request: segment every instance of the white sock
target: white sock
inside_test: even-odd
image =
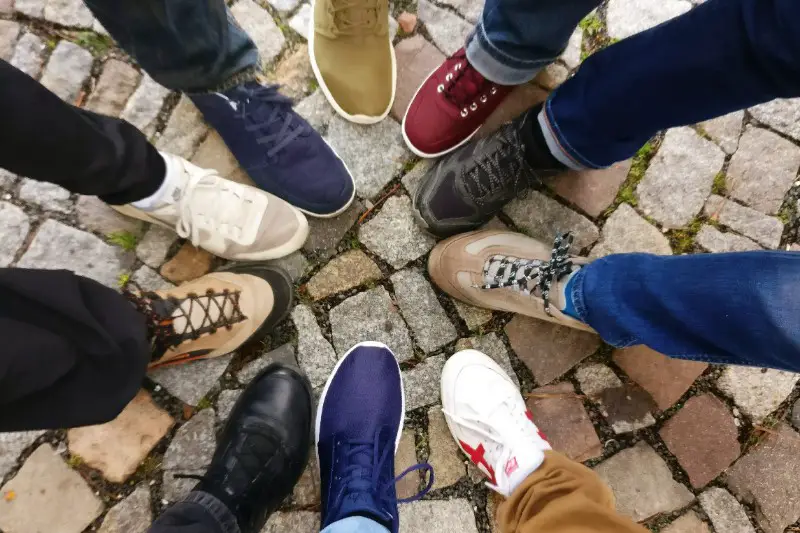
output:
[[[166,170],[164,180],[158,190],[151,195],[140,200],[131,203],[132,206],[145,211],[152,211],[166,204],[172,204],[176,202],[175,191],[180,188],[181,182],[179,178],[180,169],[176,167],[175,162],[171,157],[166,157],[160,153],[161,156],[165,163]]]

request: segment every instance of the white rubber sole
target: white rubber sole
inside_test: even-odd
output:
[[[353,185],[353,191],[349,200],[342,208],[332,213],[322,214],[311,212],[300,208],[296,206],[293,206],[305,214],[312,217],[324,219],[329,218],[333,218],[345,212],[352,204],[356,195],[356,185],[352,173],[344,160],[339,155],[330,143],[323,137],[322,139],[328,146],[337,158],[341,161],[347,172]]]
[[[404,140],[408,148],[417,156],[428,159],[437,158],[456,150],[464,145],[474,137],[480,129],[480,127],[475,130],[466,138],[454,147],[448,149],[438,153],[427,153],[420,150],[413,145],[407,135],[406,130],[406,120],[408,116],[408,108],[404,114],[401,126],[402,134]],[[440,67],[436,67],[426,78],[419,87],[418,87],[409,103],[409,109],[415,100],[418,94],[431,77]]]
[[[317,461],[318,469],[320,464],[319,457],[319,437],[323,408],[330,386],[337,372],[347,357],[356,349],[360,347],[370,347],[383,348],[391,351],[386,345],[380,342],[372,341],[362,341],[351,348],[338,361],[327,381],[324,387],[318,403],[315,424],[315,452],[317,455]],[[395,441],[395,454],[399,445],[404,426],[406,406],[406,400],[403,379],[399,364],[395,358],[401,383],[402,411],[400,425]]]
[[[309,32],[308,45],[310,62],[316,79],[323,93],[330,104],[339,116],[353,123],[364,125],[369,125],[378,123],[385,119],[389,114],[395,101],[397,84],[397,62],[394,48],[390,40],[389,45],[392,64],[392,94],[387,109],[379,116],[357,115],[351,115],[346,112],[340,107],[327,87],[322,76],[314,55],[314,19],[313,15],[315,7],[315,2],[311,1],[312,15],[309,25]],[[344,64],[342,68],[347,68]]]

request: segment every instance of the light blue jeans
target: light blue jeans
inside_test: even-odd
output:
[[[320,533],[389,533],[388,529],[374,521],[364,517],[357,516],[344,519],[333,523]]]

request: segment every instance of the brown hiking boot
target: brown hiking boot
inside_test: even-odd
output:
[[[432,251],[429,258],[429,270],[431,278],[441,289],[453,297],[475,306],[521,314],[582,330],[593,331],[588,325],[563,313],[559,309],[563,308],[562,282],[572,271],[589,262],[584,258],[570,256],[568,252],[573,237],[569,234],[557,237],[552,247],[521,234],[505,231],[486,230],[461,234],[441,242]]]
[[[141,291],[135,286],[126,288],[124,293],[147,319],[148,335],[151,340],[152,358],[150,369],[220,356],[233,352],[248,341],[261,339],[286,317],[291,308],[293,287],[290,276],[279,268],[257,264],[232,265],[225,270],[212,273],[173,289],[150,292]]]

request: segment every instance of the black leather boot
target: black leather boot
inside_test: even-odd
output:
[[[236,517],[242,533],[259,533],[269,515],[277,509],[285,498],[291,494],[307,463],[311,440],[313,406],[310,386],[306,377],[294,368],[275,363],[262,371],[242,394],[234,407],[222,433],[213,459],[197,490],[209,493],[224,503]]]

